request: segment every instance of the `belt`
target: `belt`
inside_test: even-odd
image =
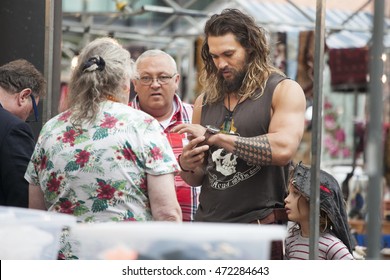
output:
[[[262,219],[258,219],[251,222],[249,223],[252,224],[283,224],[287,222],[288,220],[285,208],[274,208],[272,212],[269,215]]]

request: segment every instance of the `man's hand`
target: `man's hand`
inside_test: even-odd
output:
[[[208,145],[203,145],[198,147],[198,144],[204,141],[205,137],[204,136],[200,136],[200,137],[195,138],[189,142],[186,146],[183,147],[182,153],[180,157],[180,165],[186,170],[190,170],[194,171],[197,167],[203,168],[204,158],[205,160],[206,155],[206,151],[210,150]]]
[[[205,127],[199,124],[180,124],[171,129],[171,132],[183,134],[181,133],[187,133],[189,141],[196,138],[199,137],[204,136],[206,129]]]

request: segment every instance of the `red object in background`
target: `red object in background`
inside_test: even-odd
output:
[[[67,110],[68,106],[67,101],[68,88],[68,84],[66,83],[61,83],[60,99],[59,101],[58,108],[58,112],[60,113],[66,110]]]
[[[367,47],[362,48],[338,49],[329,49],[329,63],[331,74],[331,86],[336,90],[343,90],[347,91],[358,90],[366,90],[368,82],[367,78],[368,74],[368,61],[369,51]]]

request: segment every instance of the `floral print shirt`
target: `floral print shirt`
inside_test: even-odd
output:
[[[41,187],[49,211],[72,214],[81,222],[134,221],[143,221],[152,220],[152,216],[148,196],[146,174],[158,175],[178,172],[179,168],[171,147],[157,121],[149,115],[120,103],[105,101],[100,106],[100,112],[93,124],[83,124],[79,127],[74,127],[70,121],[72,111],[68,110],[58,115],[47,122],[42,129],[26,173],[25,177],[30,183]]]
[[[161,125],[170,144],[175,154],[176,158],[182,153],[183,147],[189,140],[186,134],[171,133],[171,129],[180,124],[185,123],[191,123],[193,109],[193,105],[183,102],[177,94],[175,93],[173,101],[176,105],[176,110],[169,121],[169,124],[165,128]],[[191,186],[184,181],[178,173],[175,177],[175,185],[178,202],[181,208],[183,221],[190,222],[188,221],[193,221],[198,207],[201,187],[199,186]],[[129,105],[135,109],[142,110],[140,106],[139,98],[137,95]]]

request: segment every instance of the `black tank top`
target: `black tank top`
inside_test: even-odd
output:
[[[288,176],[288,166],[281,167],[277,166],[264,166],[248,165],[245,161],[217,146],[212,146],[209,150],[205,175],[201,190],[199,207],[195,217],[196,221],[219,222],[233,222],[246,223],[266,217],[275,207],[284,207]],[[274,90],[278,83],[287,78],[274,73],[268,79],[263,96],[245,100],[236,106],[233,116],[235,126],[240,136],[251,137],[266,134],[270,123],[272,98]],[[201,124],[221,127],[228,112],[222,101],[218,103],[202,106]]]

